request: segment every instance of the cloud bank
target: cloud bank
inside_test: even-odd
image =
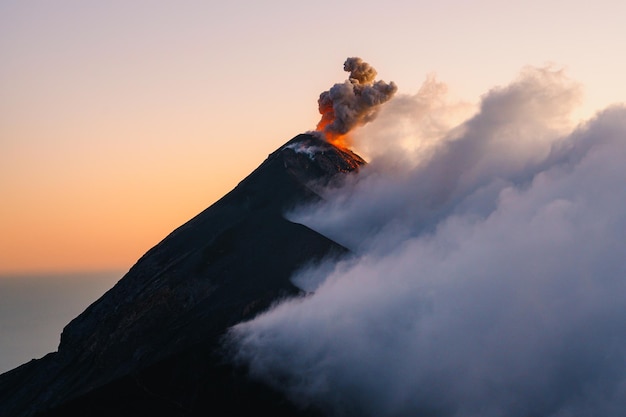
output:
[[[356,255],[339,263],[307,268],[293,280],[312,294],[281,303],[268,312],[231,330],[235,359],[248,365],[252,375],[277,387],[300,405],[314,404],[334,416],[534,416],[620,416],[626,408],[626,189],[626,107],[615,106],[599,112],[593,119],[572,129],[568,116],[580,99],[580,88],[558,70],[528,68],[509,85],[487,91],[476,111],[459,124],[458,119],[469,112],[467,105],[446,102],[444,86],[430,77],[415,96],[397,96],[354,141],[371,155],[371,163],[341,188],[325,190],[325,203],[301,209],[289,216],[351,248]]]

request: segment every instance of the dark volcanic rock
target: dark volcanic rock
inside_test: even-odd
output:
[[[100,415],[137,416],[248,415],[268,412],[274,415],[313,415],[315,410],[297,410],[279,394],[246,378],[244,369],[236,369],[220,356],[220,338],[230,326],[254,316],[282,297],[298,296],[299,291],[290,281],[291,274],[304,264],[328,256],[338,256],[346,252],[345,248],[304,226],[287,221],[282,215],[293,206],[319,198],[311,185],[330,181],[339,174],[356,170],[365,162],[353,153],[339,149],[311,135],[299,135],[280,148],[226,196],[173,232],[144,255],[116,285],[65,327],[58,351],[23,365],[0,376],[0,416],[79,416]]]

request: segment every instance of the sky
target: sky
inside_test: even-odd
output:
[[[339,189],[324,190],[325,203],[288,213],[288,219],[304,224],[350,248],[355,256],[334,264],[310,265],[292,278],[310,296],[286,302],[231,331],[232,359],[249,364],[253,376],[276,385],[298,404],[317,404],[332,415],[567,416],[619,415],[626,406],[625,275],[626,195],[624,191],[626,138],[626,59],[622,57],[626,8],[623,2],[533,1],[516,4],[495,1],[385,2],[250,2],[80,1],[32,2],[0,1],[0,274],[18,278],[4,281],[1,338],[16,356],[1,358],[6,369],[22,360],[20,343],[38,345],[40,355],[55,348],[37,333],[46,315],[23,315],[40,305],[52,312],[67,301],[42,303],[37,297],[50,286],[33,291],[13,283],[30,274],[45,274],[77,292],[59,290],[76,302],[74,315],[98,294],[83,292],[71,279],[90,279],[106,288],[117,278],[85,271],[125,270],[171,231],[221,197],[291,137],[314,128],[319,120],[318,95],[347,78],[342,66],[347,57],[361,57],[376,68],[379,78],[399,88],[372,122],[353,131],[352,147],[371,163]],[[25,328],[24,319],[37,325],[17,343],[12,328]]]
[[[493,87],[510,83],[527,66],[554,65],[582,85],[581,104],[573,112],[584,118],[609,104],[625,100],[626,59],[621,54],[626,33],[622,20],[626,10],[623,2],[542,1],[516,2],[478,1],[299,2],[277,1],[256,2],[170,1],[1,1],[0,6],[0,191],[0,274],[21,274],[129,269],[141,255],[180,225],[224,195],[277,148],[297,134],[314,128],[319,120],[317,101],[320,93],[346,77],[342,65],[347,57],[359,56],[377,68],[380,79],[396,82],[399,94],[415,94],[430,75],[447,84],[450,96],[475,103]]]

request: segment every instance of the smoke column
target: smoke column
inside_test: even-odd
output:
[[[366,146],[373,157],[370,164],[341,188],[327,189],[323,203],[291,213],[290,217],[349,247],[355,255],[340,262],[307,267],[292,280],[311,295],[281,303],[268,312],[231,329],[231,341],[235,359],[249,365],[252,376],[278,387],[299,405],[315,404],[333,416],[589,417],[622,415],[626,407],[626,189],[626,107],[617,105],[601,111],[585,123],[572,127],[568,117],[581,98],[580,87],[558,70],[526,68],[510,85],[489,90],[474,110],[463,104],[447,102],[444,85],[430,78],[415,96],[399,95],[382,110],[378,118],[355,135],[355,147]]]
[[[397,90],[397,86],[393,82],[375,81],[377,73],[375,69],[358,57],[351,57],[344,62],[344,70],[350,73],[349,79],[342,83],[337,83],[327,91],[322,92],[318,100],[319,110],[322,117],[317,127],[317,131],[323,132],[328,141],[340,146],[345,146],[345,135],[357,126],[364,125],[375,118],[380,105],[391,99]]]

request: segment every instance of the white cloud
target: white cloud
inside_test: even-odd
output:
[[[626,186],[626,107],[611,108],[569,133],[567,117],[580,98],[579,88],[556,70],[528,69],[508,87],[493,89],[483,97],[479,112],[456,128],[426,130],[433,144],[406,148],[406,136],[400,132],[393,141],[383,142],[360,179],[338,190],[328,190],[326,204],[294,213],[291,217],[352,248],[359,256],[325,269],[303,271],[295,282],[307,282],[314,295],[282,303],[269,312],[232,329],[239,359],[249,364],[252,374],[286,391],[296,402],[317,404],[335,415],[392,416],[576,416],[619,415],[626,407]],[[384,111],[368,131],[374,136],[377,124],[390,131]],[[411,128],[409,134],[425,131]]]

